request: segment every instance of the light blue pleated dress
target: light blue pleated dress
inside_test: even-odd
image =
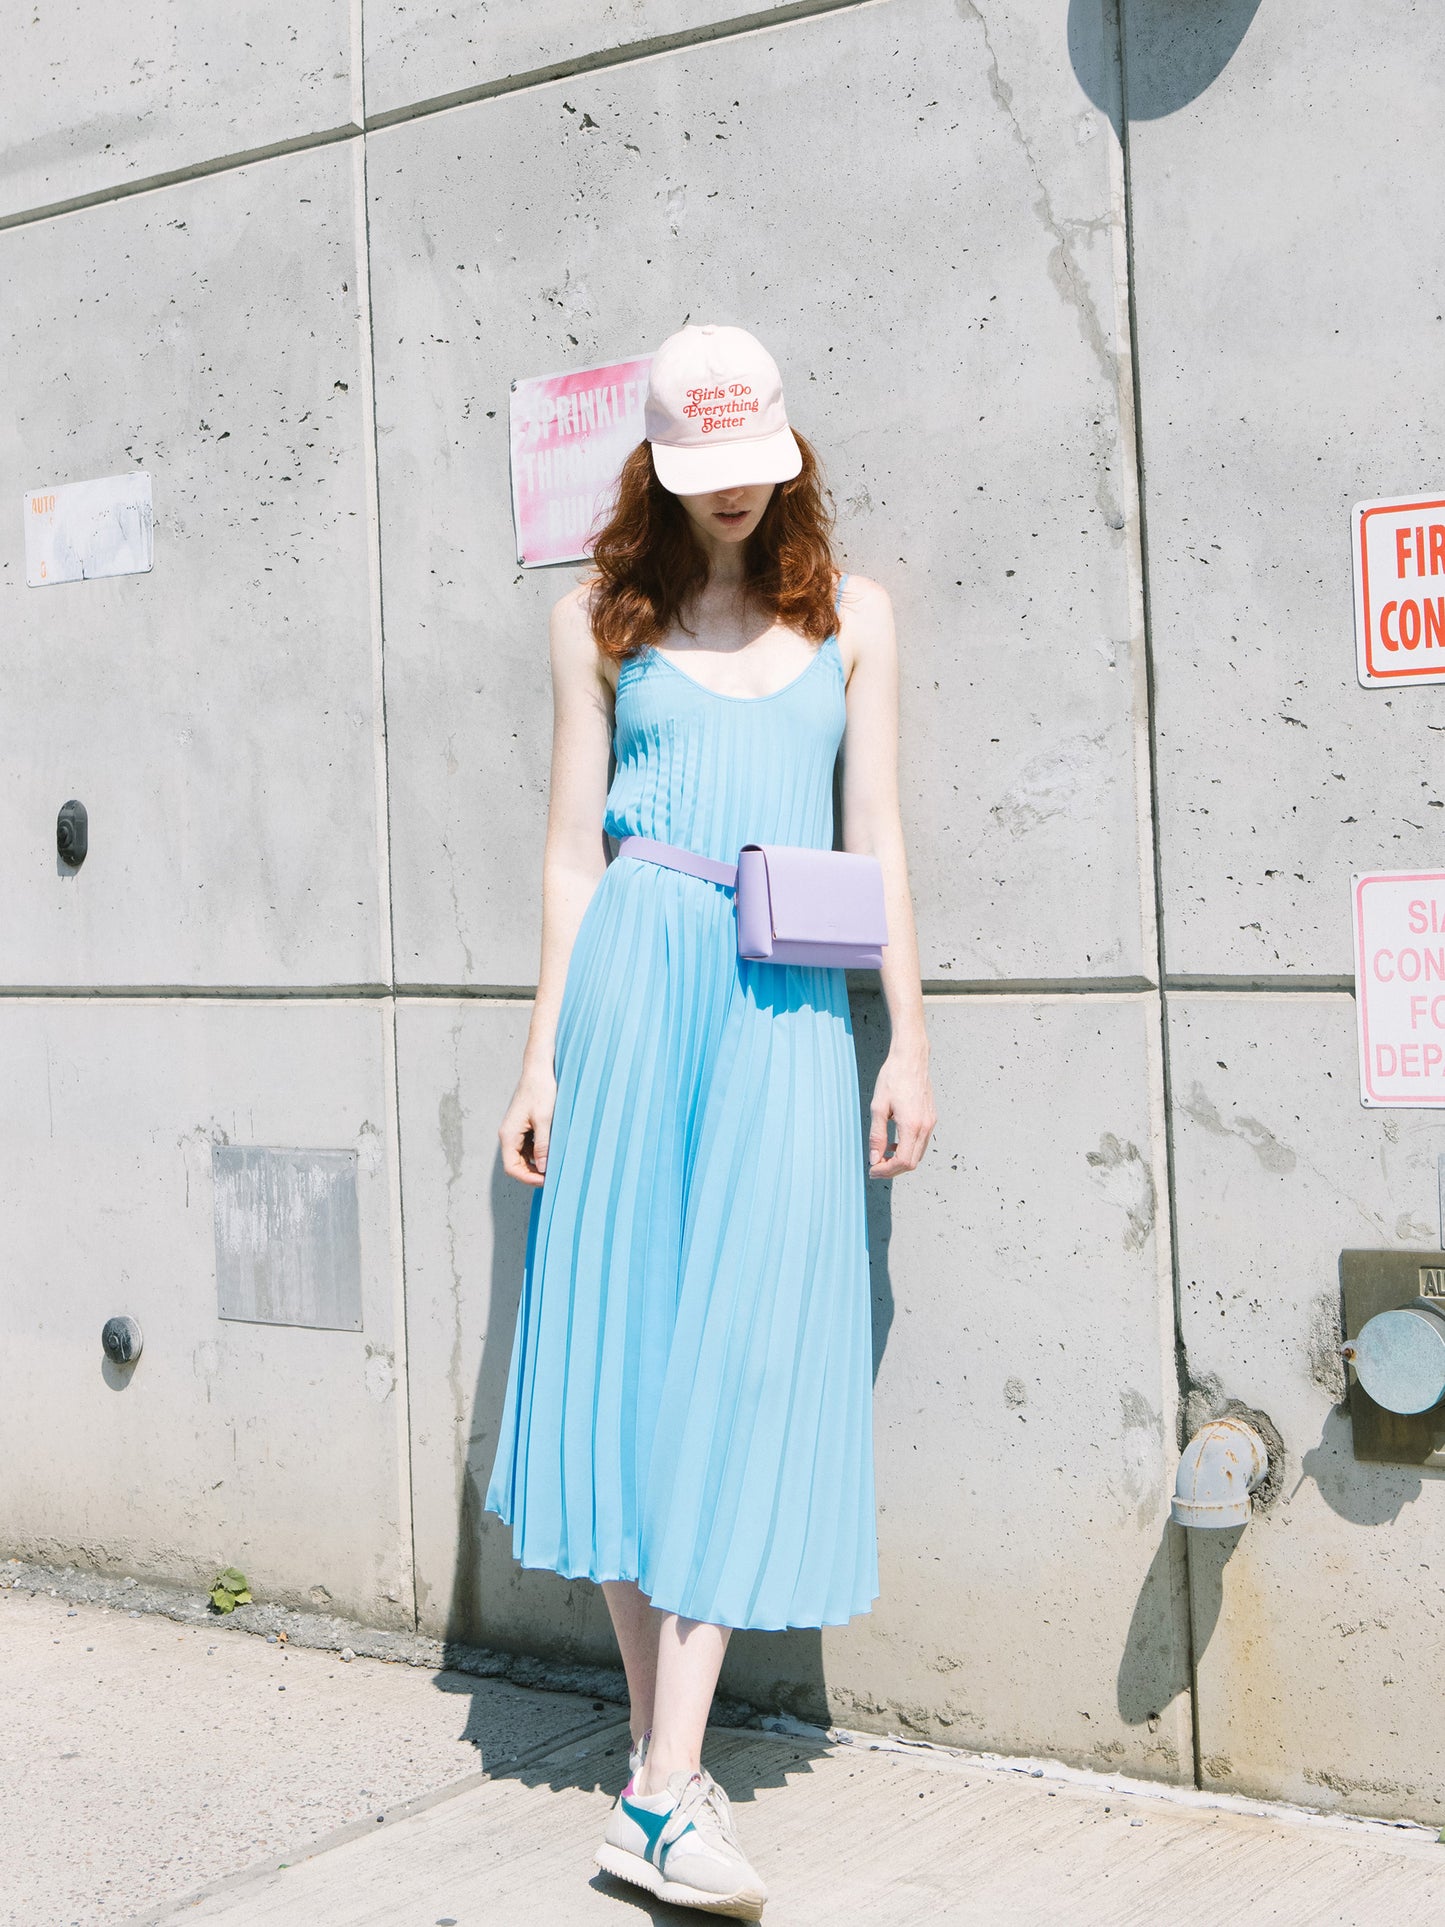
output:
[[[630,857],[610,863],[583,916],[570,959],[555,1041],[557,1098],[544,1183],[533,1194],[521,1297],[499,1445],[486,1505],[511,1524],[518,1561],[573,1577],[634,1580],[661,1610],[737,1628],[834,1625],[868,1609],[878,1593],[871,1426],[871,1317],[864,1200],[864,1142],[853,1034],[842,972],[738,959],[731,889]],[[731,863],[747,841],[831,847],[833,771],[845,720],[844,671],[834,636],[791,683],[761,699],[721,696],[650,648],[620,666],[615,713],[616,771],[604,823],[612,837],[640,834]]]

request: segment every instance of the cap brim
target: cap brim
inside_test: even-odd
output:
[[[802,468],[802,453],[790,428],[785,428],[772,435],[746,440],[721,440],[715,445],[679,447],[656,441],[650,443],[656,476],[664,488],[678,495],[698,495],[733,488],[786,481],[796,476]]]

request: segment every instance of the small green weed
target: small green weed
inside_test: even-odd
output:
[[[217,1575],[209,1594],[212,1606],[221,1613],[229,1613],[239,1604],[252,1603],[252,1597],[245,1575],[236,1568],[226,1568]]]

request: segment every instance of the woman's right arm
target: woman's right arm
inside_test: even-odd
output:
[[[544,853],[541,957],[537,989],[519,1082],[499,1129],[504,1169],[513,1177],[536,1187],[543,1182],[555,1097],[553,1061],[557,1020],[570,957],[580,922],[607,864],[602,828],[608,777],[613,695],[591,632],[586,589],[571,591],[553,608],[550,629],[553,723],[548,819]]]

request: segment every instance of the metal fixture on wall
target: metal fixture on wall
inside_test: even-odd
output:
[[[78,869],[86,857],[88,845],[88,816],[84,805],[78,799],[70,799],[64,803],[58,814],[56,831],[57,853],[62,863],[72,869]]]
[[[1411,1465],[1445,1466],[1445,1257],[1444,1250],[1348,1250],[1340,1255],[1345,1341],[1340,1352],[1351,1369],[1348,1396],[1356,1460]]]
[[[1361,1385],[1378,1406],[1398,1415],[1413,1415],[1429,1411],[1445,1396],[1445,1304],[1420,1297],[1405,1306],[1381,1312],[1367,1321],[1357,1337],[1341,1348],[1344,1358],[1353,1366]]]
[[[1219,1529],[1246,1524],[1251,1516],[1252,1494],[1269,1471],[1268,1450],[1259,1432],[1240,1419],[1226,1417],[1210,1421],[1193,1436],[1180,1459],[1171,1514],[1174,1521],[1186,1527]]]
[[[102,1331],[102,1344],[108,1358],[116,1364],[130,1364],[140,1356],[143,1343],[141,1328],[135,1319],[122,1315],[108,1319]]]

